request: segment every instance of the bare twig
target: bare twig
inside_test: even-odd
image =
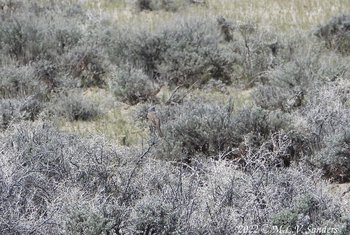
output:
[[[140,156],[137,161],[135,166],[131,172],[128,178],[126,186],[124,191],[122,195],[123,200],[125,200],[127,198],[128,190],[129,190],[132,178],[135,176],[136,170],[140,165],[141,162],[144,158],[150,151],[155,144],[155,143],[152,142],[149,146]]]

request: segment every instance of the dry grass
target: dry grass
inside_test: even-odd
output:
[[[96,120],[87,122],[85,121],[74,121],[72,122],[64,120],[60,120],[58,124],[62,130],[78,134],[85,136],[90,135],[99,135],[104,137],[119,145],[124,145],[126,146],[142,144],[148,136],[148,129],[139,127],[132,117],[135,107],[131,107],[125,104],[116,101],[112,94],[102,89],[89,89],[84,94],[86,97],[93,98],[98,106],[103,110],[104,114],[103,116]]]
[[[194,91],[189,95],[189,99],[201,98],[210,102],[213,103],[217,102],[219,105],[223,105],[227,104],[228,100],[231,98],[233,102],[235,110],[238,110],[244,107],[249,107],[253,106],[254,102],[251,95],[253,89],[244,90],[230,86],[230,87],[227,88],[226,92],[213,91],[209,92],[204,90],[198,89]]]
[[[290,0],[207,0],[206,6],[194,6],[183,9],[175,13],[162,11],[154,12],[138,12],[134,9],[130,0],[101,0],[97,1],[87,0],[89,6],[102,12],[108,11],[117,22],[123,22],[133,24],[142,24],[144,28],[147,26],[152,28],[156,26],[161,22],[174,17],[188,17],[193,15],[197,15],[205,17],[210,16],[223,16],[229,19],[239,21],[251,21],[280,30],[286,31],[291,30],[309,30],[337,15],[350,13],[350,1],[348,0]]]
[[[346,13],[344,9],[350,9],[350,1],[346,0],[335,0],[331,1],[325,0],[248,0],[211,0],[209,10],[236,20],[250,20],[265,25],[269,25],[284,30],[296,29],[307,30],[323,22],[336,15]]]
[[[89,135],[99,135],[104,137],[119,145],[129,146],[134,145],[139,145],[146,142],[148,134],[148,128],[142,129],[136,125],[131,116],[132,113],[131,110],[119,109],[115,108],[101,118],[95,121],[86,122],[82,121],[68,122],[61,122],[60,126],[63,130],[74,133],[84,136]]]

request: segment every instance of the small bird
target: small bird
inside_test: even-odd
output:
[[[229,42],[233,40],[232,30],[232,26],[227,22],[225,18],[221,16],[217,20],[218,25],[220,28],[221,34],[226,42]]]
[[[304,92],[302,91],[297,91],[293,96],[293,97],[287,100],[287,104],[289,107],[290,108],[296,108],[301,106],[303,102],[304,98]]]
[[[232,112],[233,112],[234,106],[233,98],[234,97],[230,96],[228,102],[226,106],[227,115],[230,116],[231,116]]]
[[[156,130],[158,134],[160,136],[158,137],[163,137],[163,134],[160,127],[160,120],[156,112],[156,110],[154,106],[153,106],[148,109],[147,118],[150,124],[150,128],[152,133],[154,133]]]

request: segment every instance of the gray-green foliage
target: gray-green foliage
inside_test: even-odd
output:
[[[229,107],[223,107],[210,104],[200,103],[193,103],[189,102],[182,105],[167,108],[164,110],[160,110],[161,114],[162,127],[165,141],[163,141],[161,146],[159,146],[159,150],[168,157],[173,158],[179,158],[187,156],[192,156],[198,153],[207,155],[220,153],[220,151],[224,151],[239,144],[242,137],[237,135],[235,129],[235,122],[232,116],[232,109]]]
[[[223,18],[219,18],[218,23],[221,29],[221,37],[225,39],[225,37],[230,36],[230,40],[228,42],[228,50],[234,54],[236,58],[235,68],[234,73],[235,79],[245,79],[253,85],[258,81],[265,76],[265,74],[269,69],[278,65],[284,61],[286,56],[285,42],[281,41],[281,36],[266,28],[250,23],[240,23],[228,22]]]
[[[291,124],[291,117],[280,112],[268,111],[258,108],[249,108],[233,112],[232,103],[222,106],[209,103],[195,102],[186,102],[184,104],[166,108],[159,108],[161,127],[164,136],[160,138],[160,142],[155,152],[156,157],[172,160],[190,159],[196,156],[211,156],[221,154],[227,158],[231,159],[242,158],[250,161],[255,158],[259,159],[265,153],[271,157],[271,161],[266,161],[266,166],[289,166],[291,159],[297,160],[300,157],[302,152],[307,151],[308,147],[307,140],[304,140],[299,132],[295,130]],[[241,163],[244,165],[247,163],[244,159]]]
[[[0,129],[6,129],[10,124],[25,120],[33,121],[37,119],[39,115],[43,108],[43,101],[44,97],[40,94],[38,95],[30,96],[26,98],[18,99],[4,99],[0,100]]]
[[[168,28],[161,32],[164,36],[167,49],[162,56],[162,60],[157,69],[161,76],[176,84],[191,84],[197,81],[201,82],[205,82],[212,78],[225,81],[226,82],[230,82],[230,75],[231,69],[234,59],[230,54],[226,52],[224,48],[220,48],[219,43],[219,31],[214,21],[204,21],[194,19],[183,24],[180,23],[180,27],[177,29]]]
[[[62,67],[67,76],[73,78],[71,79],[76,80],[76,85],[79,87],[89,87],[94,86],[103,87],[106,83],[105,79],[105,75],[109,69],[108,61],[107,63],[105,57],[103,50],[103,48],[90,46],[88,40],[86,43],[82,42],[81,44],[74,47],[66,53],[63,57]]]
[[[159,86],[153,81],[144,73],[142,69],[137,69],[127,64],[116,69],[113,75],[110,79],[110,83],[109,85],[110,89],[114,94],[117,97],[122,101],[131,104],[136,104],[142,101],[152,100],[159,90]]]
[[[270,68],[278,65],[287,60],[290,56],[289,48],[285,46],[286,42],[282,41],[281,36],[267,29],[250,24],[227,22],[223,17],[224,25],[221,18],[217,20],[211,17],[205,20],[194,17],[190,17],[183,20],[176,19],[172,20],[150,32],[134,27],[121,27],[117,30],[110,29],[101,42],[108,46],[108,53],[111,60],[119,64],[127,62],[137,67],[142,67],[151,78],[165,81],[171,84],[184,84],[188,86],[194,83],[205,83],[211,79],[221,80],[226,83],[244,79],[252,85],[265,75]],[[230,35],[230,40],[226,40],[226,33]]]
[[[295,116],[294,120],[302,121],[299,124],[303,130],[297,135],[308,145],[305,158],[311,163],[311,166],[322,169],[326,176],[338,181],[348,181],[348,175],[346,167],[346,157],[337,150],[336,146],[343,145],[345,140],[341,136],[346,136],[345,131],[348,127],[348,123],[344,120],[349,120],[349,105],[348,98],[349,88],[348,79],[350,70],[348,64],[350,59],[337,53],[327,51],[318,42],[308,39],[302,39],[303,45],[299,43],[291,44],[292,52],[289,59],[280,65],[270,70],[267,76],[267,80],[258,87],[254,92],[253,96],[257,105],[268,110],[280,110],[283,112],[293,113]],[[305,125],[301,123],[305,121]]]
[[[127,34],[121,33],[117,39],[116,44],[111,46],[115,49],[109,51],[111,58],[120,64],[127,62],[137,67],[141,67],[151,79],[158,79],[173,84],[181,84],[190,85],[196,82],[202,83],[212,78],[218,79],[229,82],[230,78],[231,67],[234,60],[226,50],[219,45],[220,39],[219,30],[216,25],[216,22],[212,20],[205,21],[191,18],[184,21],[176,20],[167,24],[154,32],[141,32],[137,29],[129,29]]]
[[[34,60],[41,59],[55,59],[64,52],[79,41],[82,36],[81,30],[78,26],[79,18],[75,17],[73,22],[72,18],[64,17],[62,10],[57,5],[53,5],[45,11],[37,5],[29,3],[26,3],[20,8],[12,13],[12,17],[8,17],[4,16],[4,20],[1,21],[0,39],[2,43],[1,46],[1,50],[3,54],[17,60],[22,63],[27,63]]]
[[[47,113],[55,116],[56,117],[62,117],[69,121],[76,121],[78,120],[87,121],[96,119],[103,111],[98,107],[98,103],[91,98],[84,96],[83,92],[77,89],[72,90],[68,90],[58,94],[53,97],[51,101],[47,105]]]
[[[332,52],[328,52],[318,43],[310,39],[305,38],[301,38],[299,43],[290,42],[290,46],[291,52],[288,59],[283,63],[269,70],[266,75],[264,80],[253,93],[253,97],[257,105],[265,109],[275,110],[278,109],[290,112],[306,105],[308,101],[311,101],[320,88],[326,84],[336,84],[338,78],[349,76],[350,69],[348,68],[349,58],[338,55]],[[302,92],[302,96],[299,103],[292,103],[295,99]]]
[[[258,87],[258,89],[254,92],[253,96],[257,104],[263,108],[272,110],[279,109],[286,111],[290,111],[291,108],[289,104],[300,91],[306,94],[315,88],[315,84],[323,82],[326,75],[323,72],[324,68],[320,61],[322,60],[320,50],[323,49],[319,47],[306,39],[303,39],[303,44],[291,45],[291,51],[290,58],[283,63],[268,71],[263,85]],[[305,102],[301,102],[298,106],[305,104]]]
[[[350,52],[350,16],[348,15],[342,15],[340,16],[335,17],[326,24],[319,27],[316,32],[315,35],[321,39],[324,40],[328,48],[334,49],[344,54],[349,54]]]
[[[34,95],[38,93],[45,92],[47,88],[47,86],[44,81],[38,78],[35,73],[36,71],[34,66],[29,65],[27,66],[7,66],[1,68],[0,77],[0,98],[16,98],[25,97],[30,95]]]

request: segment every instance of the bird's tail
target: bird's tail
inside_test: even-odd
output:
[[[164,135],[161,129],[160,128],[159,126],[157,129],[159,137],[164,137]]]

